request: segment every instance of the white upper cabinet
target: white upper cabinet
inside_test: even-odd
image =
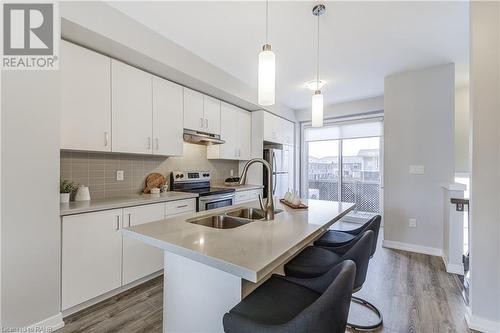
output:
[[[124,285],[163,269],[163,252],[162,250],[134,239],[124,236],[123,239],[123,270],[122,275],[123,279],[122,284]],[[165,203],[153,204],[127,208],[123,209],[123,222],[125,227],[135,226],[150,222],[161,220],[165,218]]]
[[[215,159],[237,159],[237,148],[238,144],[237,139],[238,136],[236,122],[236,116],[235,107],[229,104],[223,102],[221,105],[221,121],[220,125],[221,129],[221,139],[225,141],[225,143],[220,145],[207,146],[207,157]]]
[[[61,104],[62,108],[60,130],[61,149],[111,152],[111,96],[110,81],[111,77],[110,68],[110,58],[68,42],[61,40],[61,62],[60,66],[61,80]]]
[[[221,101],[206,95],[203,96],[204,100],[204,129],[203,131],[208,133],[215,134],[221,134]]]
[[[283,134],[284,138],[283,139],[283,143],[289,145],[293,145],[294,143],[294,123],[291,122],[286,120],[282,120]]]
[[[223,102],[221,103],[220,124],[220,129],[221,139],[225,141],[225,143],[220,145],[207,146],[207,157],[210,159],[221,159],[242,160],[246,160],[250,159],[251,131],[251,114],[248,112],[230,104]]]
[[[183,88],[184,94],[184,128],[193,130],[198,131],[204,131],[205,123],[203,111],[204,105],[203,94],[187,88]]]
[[[155,76],[153,78],[153,154],[160,155],[183,155],[183,90],[182,86],[173,83]]]
[[[114,152],[151,154],[153,150],[152,125],[152,76],[148,73],[113,59],[112,62],[112,147]]]
[[[272,114],[268,112],[264,112],[264,140],[267,141],[277,143],[283,143],[283,129],[282,122],[283,120],[279,117]]]
[[[238,160],[249,160],[251,156],[251,113],[241,109],[238,109],[237,112],[238,121],[237,122],[238,130],[237,135],[239,144],[238,151]]]
[[[290,121],[281,118],[268,112],[263,111],[263,115],[264,119],[263,120],[264,129],[263,134],[263,139],[270,142],[282,144],[293,145],[294,143],[294,123]]]
[[[184,128],[197,131],[214,134],[220,134],[221,108],[221,103],[219,100],[190,89],[184,87]]]

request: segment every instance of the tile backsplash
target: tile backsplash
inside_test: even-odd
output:
[[[146,176],[154,171],[160,173],[169,179],[170,172],[176,170],[205,170],[210,171],[212,178],[212,184],[222,184],[224,179],[230,176],[230,170],[234,170],[234,175],[238,175],[238,161],[206,160],[206,146],[184,143],[184,155],[179,157],[166,157],[109,153],[94,153],[61,151],[60,175],[61,179],[67,179],[79,184],[89,186],[92,199],[110,198],[139,193],[143,190]],[[116,181],[117,170],[124,170],[124,181]]]

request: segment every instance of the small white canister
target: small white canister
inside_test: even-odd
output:
[[[80,185],[77,190],[74,201],[88,201],[91,199],[90,196],[89,188],[86,186],[84,186]]]

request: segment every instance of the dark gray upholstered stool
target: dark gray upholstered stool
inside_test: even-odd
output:
[[[336,333],[345,332],[353,286],[356,273],[356,267],[353,261],[345,261],[327,270],[324,274],[312,279],[293,278],[278,275],[274,275],[223,316],[224,329],[226,333],[305,333],[309,332],[322,333]]]
[[[326,247],[312,246],[307,248],[285,265],[285,272],[287,276],[302,277],[313,277],[323,273],[344,260],[353,260],[357,266],[356,275],[353,291],[354,293],[360,290],[365,282],[374,239],[374,232],[371,230],[366,230],[355,238],[351,243],[344,245],[342,253],[337,253],[333,247]],[[383,321],[381,313],[375,306],[363,299],[353,296],[352,301],[367,307],[375,313],[378,317],[377,323],[370,325],[363,325],[348,323],[346,326],[360,330],[371,330],[381,326]]]
[[[376,215],[370,219],[360,227],[352,230],[340,231],[334,230],[330,230],[323,234],[319,239],[314,242],[314,245],[318,246],[327,247],[336,247],[335,253],[344,253],[356,242],[353,242],[354,238],[359,239],[364,231],[368,230],[372,230],[374,233],[374,241],[372,245],[371,253],[371,257],[374,255],[376,250],[381,221],[381,215]]]
[[[360,227],[352,230],[344,231],[328,231],[319,239],[314,243],[316,245],[328,248],[337,253],[346,253],[350,247],[352,247],[365,230],[372,230],[375,235],[370,258],[372,258],[376,251],[381,221],[381,215],[376,215],[365,223]],[[375,324],[369,325],[363,325],[351,323],[347,323],[349,327],[360,330],[372,330],[381,326],[383,321],[382,314],[374,305],[363,299],[355,296],[353,296],[351,301],[366,307],[372,311],[377,315],[378,320]],[[345,236],[338,237],[337,233],[347,234],[355,239],[349,243],[344,243]]]

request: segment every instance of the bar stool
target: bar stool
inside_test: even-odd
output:
[[[340,253],[345,253],[354,243],[353,241],[360,238],[363,232],[367,230],[372,230],[374,233],[374,241],[372,245],[371,254],[370,258],[375,254],[377,246],[378,237],[381,223],[381,215],[376,215],[370,219],[360,227],[352,230],[341,231],[335,230],[330,230],[323,234],[319,239],[314,242],[314,245],[324,247],[334,247],[336,248],[335,252]]]
[[[330,268],[345,260],[353,260],[357,267],[355,280],[353,290],[354,293],[360,290],[365,282],[374,239],[374,232],[371,230],[366,230],[355,238],[349,243],[343,246],[342,249],[347,251],[339,253],[334,250],[337,248],[327,247],[311,246],[307,248],[285,265],[285,272],[287,276],[303,278],[311,278],[322,274]],[[374,305],[359,297],[352,296],[352,301],[368,308],[376,314],[378,318],[377,322],[372,325],[366,325],[347,323],[348,327],[360,330],[371,330],[380,327],[383,322],[382,314]]]
[[[309,279],[293,278],[278,275],[274,275],[266,281],[223,316],[223,325],[225,333],[300,333],[306,332],[329,333],[344,333],[345,331],[354,281],[356,274],[356,267],[353,261],[347,260],[333,267],[318,277]]]

